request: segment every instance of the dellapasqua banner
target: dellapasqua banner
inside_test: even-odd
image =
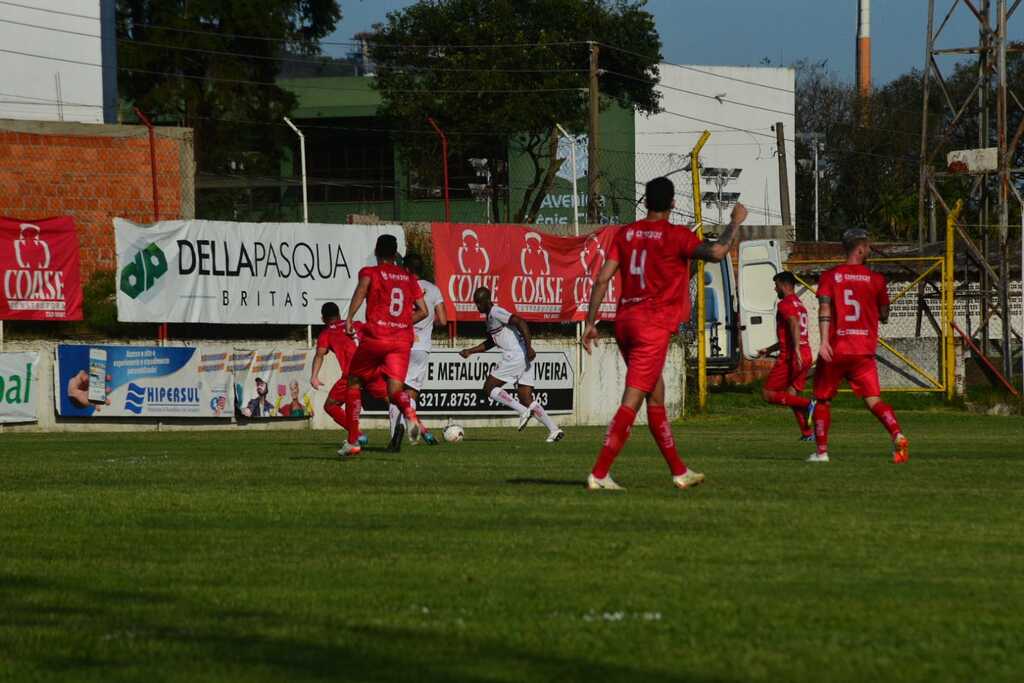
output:
[[[37,422],[38,388],[38,366],[39,354],[34,352],[17,352],[15,353],[0,353],[0,423]]]
[[[232,353],[231,360],[234,382],[236,416],[247,418],[311,418],[314,413],[314,391],[309,382],[315,349],[267,349],[252,351],[236,351]]]
[[[180,347],[166,347],[62,344],[57,347],[54,380],[55,399],[58,415],[66,417],[217,418],[231,418],[233,409],[232,379],[229,367],[230,351]]]
[[[0,218],[0,320],[39,320],[66,321],[82,319],[82,293],[79,264],[79,242],[73,218],[64,216],[31,221],[6,218]]]
[[[197,220],[163,221],[145,227],[122,219],[115,219],[118,320],[125,322],[168,322],[260,324],[321,324],[320,308],[324,302],[333,301],[345,312],[357,284],[359,269],[376,262],[373,253],[378,235],[391,234],[397,237],[400,252],[404,252],[404,232],[399,225],[346,225],[286,223],[247,223]]]
[[[434,223],[432,229],[436,283],[445,296],[446,310],[450,319],[465,320],[483,320],[473,302],[473,292],[480,286],[491,289],[493,300],[523,319],[537,321],[576,321],[585,319],[595,278],[606,260],[606,255],[618,228],[613,225],[579,237],[562,237],[545,234],[521,225],[482,225]],[[617,276],[610,285],[599,309],[599,319],[614,319],[621,280]]]

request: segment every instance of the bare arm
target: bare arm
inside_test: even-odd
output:
[[[353,323],[353,319],[365,300],[369,289],[370,279],[368,276],[362,276],[353,295],[349,308],[346,321],[346,331],[350,336],[355,334]]]
[[[487,337],[483,342],[475,346],[460,351],[460,357],[467,358],[475,354],[485,352],[495,346],[495,344],[491,338]]]
[[[730,222],[721,233],[715,242],[704,242],[697,247],[694,253],[696,259],[712,262],[719,262],[725,259],[735,243],[740,226],[747,215],[747,209],[741,204],[737,204],[733,209]]]
[[[888,322],[890,311],[890,305],[883,305],[879,307],[879,318],[880,322],[884,324]]]
[[[593,344],[597,337],[596,320],[600,305],[604,298],[610,283],[619,268],[619,262],[610,259],[605,261],[601,269],[591,292],[586,323],[586,328],[582,339],[584,347],[589,354]]]
[[[526,321],[516,315],[512,315],[508,323],[516,328],[524,339],[526,346],[526,353],[527,359],[532,361],[535,357],[536,353],[532,346],[532,341],[530,331]]]
[[[832,350],[830,344],[830,334],[832,310],[831,298],[827,296],[819,297],[819,334],[820,338],[819,355],[826,361],[832,361]]]
[[[770,346],[763,349],[759,352],[758,356],[767,356],[780,350],[780,344],[776,343]]]
[[[803,360],[800,351],[800,324],[797,316],[791,316],[786,319],[787,330],[791,344],[792,354],[792,363],[797,370],[802,369],[803,365]]]
[[[426,318],[428,314],[428,309],[425,302],[425,299],[421,297],[414,302],[414,305],[412,319],[412,323],[415,324]]]
[[[434,323],[435,326],[443,327],[448,324],[445,307],[443,303],[436,305],[434,309],[435,316]]]
[[[319,373],[322,367],[327,351],[327,349],[323,347],[317,347],[316,352],[312,366],[311,377],[310,383],[314,389],[320,389],[323,385],[319,378]]]

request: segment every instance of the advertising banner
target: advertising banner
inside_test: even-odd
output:
[[[37,422],[38,372],[39,353],[30,352],[28,353],[0,353],[0,423]]]
[[[82,292],[79,265],[79,243],[73,218],[66,216],[30,221],[0,218],[0,320],[36,320],[69,321],[82,320]]]
[[[489,415],[514,416],[511,410],[483,395],[482,388],[486,378],[501,359],[501,354],[493,351],[474,355],[467,359],[462,358],[457,351],[435,350],[430,352],[427,378],[417,401],[417,413],[421,415]],[[574,408],[574,371],[568,355],[564,352],[538,352],[533,362],[535,379],[535,395],[548,413],[555,414],[571,413]],[[363,398],[364,412],[371,414],[387,414],[384,403],[373,399],[364,392]]]
[[[233,407],[229,363],[230,351],[179,347],[117,346],[101,345],[62,345],[56,350],[55,393],[58,416],[68,417],[216,418],[231,418]]]
[[[234,351],[231,358],[234,381],[236,416],[247,418],[311,418],[314,413],[314,391],[309,382],[312,364],[315,354],[315,349],[292,349],[282,350],[273,349],[256,351]]]
[[[334,301],[345,311],[358,281],[358,273],[361,267],[376,263],[373,252],[378,235],[387,233],[397,236],[400,253],[405,251],[404,233],[400,225],[344,225],[285,223],[246,223],[196,220],[164,221],[143,227],[122,219],[115,219],[118,283],[117,295],[118,319],[123,322],[171,322],[246,324],[321,324],[320,307],[326,301]]]
[[[473,321],[483,320],[473,304],[473,291],[482,286],[490,289],[494,301],[525,320],[553,322],[585,320],[595,277],[601,268],[618,227],[611,226],[583,236],[563,237],[548,235],[520,225],[481,225],[434,223],[432,227],[436,283],[445,296],[446,310],[450,319]],[[619,276],[610,285],[600,308],[599,319],[613,319],[620,288]]]

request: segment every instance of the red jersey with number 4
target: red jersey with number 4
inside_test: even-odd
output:
[[[830,343],[834,354],[838,356],[853,356],[874,355],[877,347],[880,308],[889,304],[885,277],[862,265],[842,265],[826,271],[822,274],[817,294],[819,298],[830,297],[832,312],[830,335]]]
[[[792,351],[790,340],[788,318],[797,317],[799,325],[799,345],[802,349],[809,348],[807,311],[799,297],[795,294],[791,294],[782,299],[779,303],[777,309],[777,331],[780,357],[788,357]]]
[[[347,371],[352,357],[356,349],[356,341],[346,333],[344,321],[337,321],[327,325],[319,334],[317,340],[317,349],[326,349],[335,354],[343,375],[347,375]]]
[[[621,292],[615,320],[643,319],[652,326],[675,331],[680,323],[689,318],[691,303],[689,294],[690,262],[700,241],[692,231],[685,227],[672,224],[666,220],[658,221],[641,220],[620,228],[612,243],[608,258],[618,262],[622,279]]]
[[[358,278],[369,277],[370,283],[366,300],[366,315],[365,336],[377,339],[402,340],[408,338],[410,345],[414,339],[412,316],[414,302],[423,298],[424,294],[416,276],[404,268],[388,263],[361,269]]]

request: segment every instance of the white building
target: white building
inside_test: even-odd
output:
[[[727,222],[733,203],[742,201],[750,211],[749,225],[781,225],[782,221],[776,135],[773,127],[778,121],[783,123],[788,170],[790,206],[795,210],[795,71],[787,68],[700,66],[661,64],[659,89],[663,112],[650,117],[640,114],[635,116],[637,200],[642,196],[644,183],[657,176],[671,174],[677,185],[677,221],[690,223],[693,218],[692,190],[688,170],[689,154],[705,128],[712,133],[701,154],[703,217],[706,225]]]
[[[115,0],[20,0],[0,5],[0,107],[0,118],[94,123],[115,122],[117,107],[117,75],[115,21]]]

